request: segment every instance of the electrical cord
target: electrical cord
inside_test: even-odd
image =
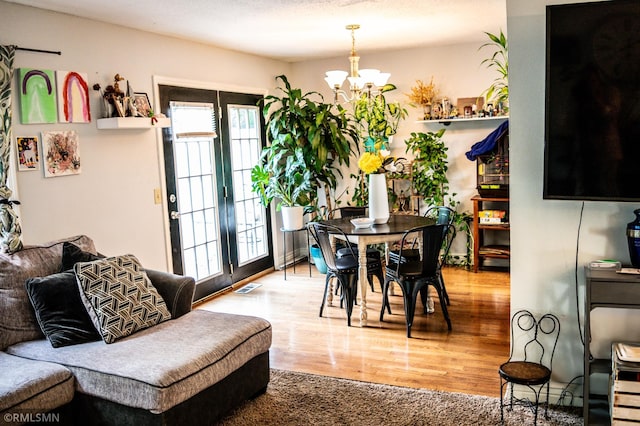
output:
[[[579,256],[580,234],[583,216],[585,202],[583,201],[581,206],[579,219],[577,232],[575,261],[574,274],[575,293],[576,299],[576,311],[578,327],[578,331],[583,348],[585,348],[585,343],[583,335],[581,322],[580,317],[579,293],[578,288],[578,264]]]

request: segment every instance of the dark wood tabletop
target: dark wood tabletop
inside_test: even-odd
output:
[[[386,224],[376,224],[367,228],[356,228],[351,222],[352,217],[334,219],[319,221],[322,223],[335,226],[342,230],[347,235],[381,235],[402,234],[408,230],[416,227],[435,224],[435,219],[431,218],[426,218],[422,216],[410,215],[394,215],[392,214]]]

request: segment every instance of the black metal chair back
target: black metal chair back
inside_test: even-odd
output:
[[[333,234],[346,239],[347,237],[341,229],[332,225],[315,222],[311,222],[307,224],[308,230],[320,248],[324,260],[327,266],[327,270],[324,294],[320,309],[319,316],[322,316],[325,301],[327,297],[330,283],[332,278],[336,278],[339,286],[342,290],[342,296],[345,300],[348,326],[351,326],[351,316],[357,293],[358,262],[358,258],[352,247],[348,245],[347,248],[350,252],[350,256],[345,256],[341,258],[336,257],[331,244],[331,235]]]
[[[407,231],[403,235],[398,253],[398,259],[404,259],[402,254],[405,243],[416,238],[416,232],[421,234],[422,255],[420,259],[418,260],[421,264],[420,274],[426,276],[435,275],[439,264],[440,255],[443,244],[444,235],[449,227],[449,225],[440,224],[442,225],[432,225],[417,227]],[[403,265],[406,263],[400,262],[394,265],[392,264],[388,265],[395,268],[396,276],[402,273]]]
[[[310,233],[320,248],[325,262],[329,270],[333,271],[337,271],[338,267],[336,263],[336,257],[333,251],[333,248],[331,244],[331,234],[335,234],[342,235],[346,241],[345,233],[337,227],[331,225],[323,224],[316,222],[310,222],[307,226]],[[357,256],[353,250],[349,247],[353,256]]]
[[[346,206],[344,207],[339,207],[340,215],[341,218],[354,217],[358,217],[365,216],[367,207],[365,206]]]
[[[535,394],[534,413],[534,424],[538,423],[537,418],[540,393],[546,384],[547,392],[545,410],[545,417],[548,417],[549,393],[549,383],[551,378],[553,358],[559,337],[560,331],[560,323],[558,318],[550,313],[544,314],[538,320],[529,310],[520,310],[514,314],[511,320],[511,347],[509,360],[500,366],[499,373],[501,380],[501,418],[504,423],[504,405],[503,401],[504,387],[509,383],[513,384],[510,388],[510,399],[509,410],[516,404],[531,404],[530,399],[522,400],[514,398],[514,385],[522,385],[528,387]]]

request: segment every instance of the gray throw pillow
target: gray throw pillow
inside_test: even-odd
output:
[[[70,270],[45,277],[29,278],[26,282],[26,289],[41,329],[53,347],[57,348],[101,339],[89,316],[80,296],[75,273]]]

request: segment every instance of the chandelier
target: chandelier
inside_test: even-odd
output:
[[[345,71],[337,70],[326,71],[325,80],[334,93],[334,102],[338,101],[338,95],[342,96],[347,102],[351,102],[360,97],[363,92],[370,96],[379,92],[382,87],[386,85],[391,73],[384,73],[376,69],[365,69],[359,70],[358,65],[360,57],[356,55],[355,42],[355,30],[359,29],[361,25],[355,24],[346,25],[346,29],[351,31],[352,43],[351,53],[349,57],[350,65],[350,73]],[[341,89],[345,79],[348,79],[350,87],[348,93]]]

